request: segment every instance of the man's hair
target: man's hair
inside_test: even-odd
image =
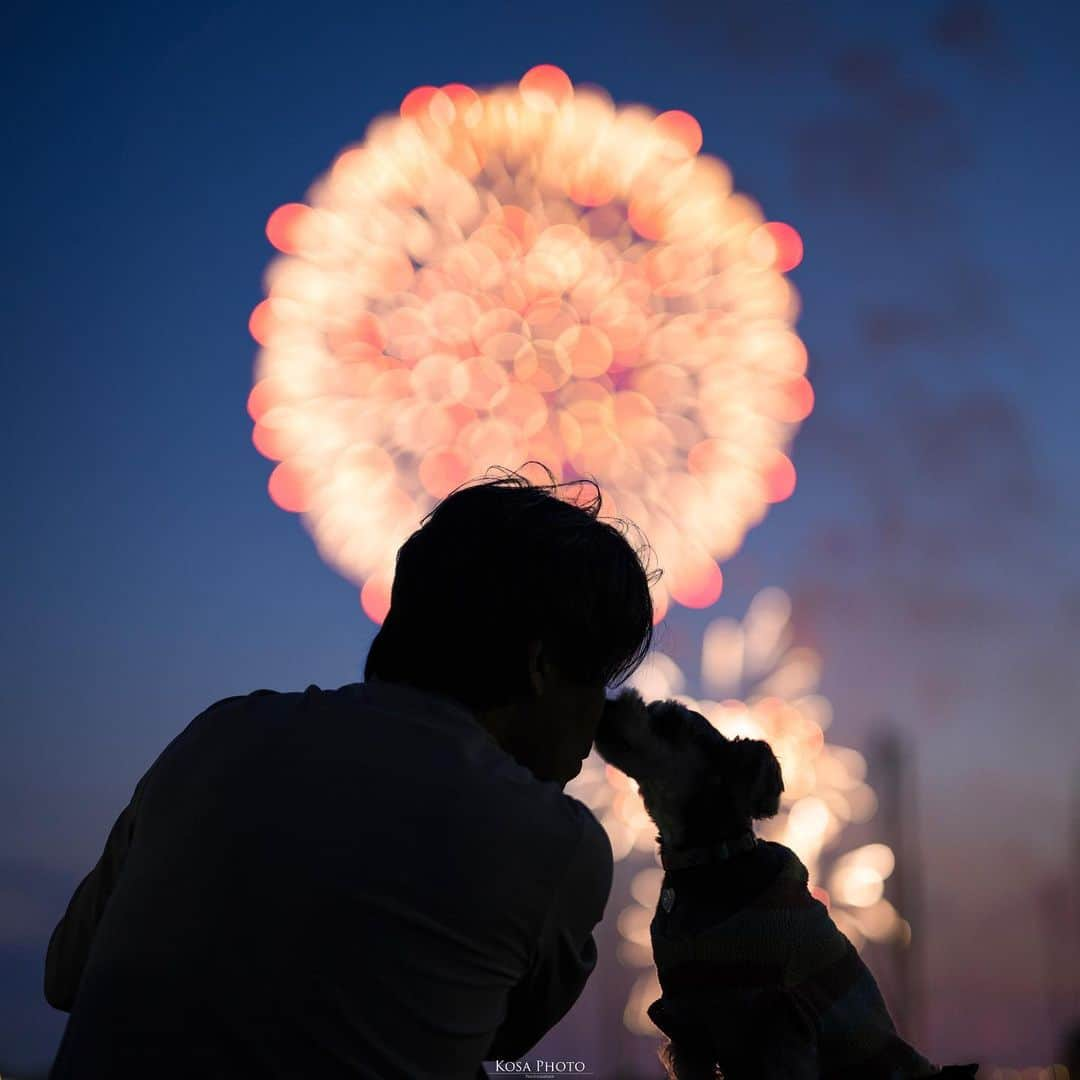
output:
[[[477,712],[532,697],[527,664],[528,641],[540,639],[545,654],[569,680],[580,685],[611,685],[631,674],[651,648],[654,616],[649,586],[663,571],[647,573],[638,553],[617,526],[598,516],[602,496],[594,480],[557,484],[551,470],[542,465],[551,484],[532,484],[527,477],[504,468],[505,476],[463,486],[448,494],[428,515],[398,550],[389,611],[369,650],[363,677],[407,684],[458,700]],[[572,484],[592,484],[596,494],[584,505],[561,498],[555,491]]]

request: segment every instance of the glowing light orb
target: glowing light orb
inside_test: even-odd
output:
[[[687,112],[616,106],[596,88],[575,88],[565,71],[540,64],[514,85],[479,91],[461,83],[418,87],[404,96],[398,116],[380,117],[311,187],[304,203],[287,203],[268,216],[266,234],[279,253],[265,273],[266,296],[251,313],[249,329],[259,346],[249,406],[256,449],[277,464],[267,488],[277,506],[300,515],[326,562],[363,588],[362,608],[380,622],[398,548],[437,501],[471,477],[536,459],[564,482],[588,476],[600,485],[606,514],[627,516],[644,531],[666,574],[652,586],[656,621],[674,604],[705,608],[721,594],[720,564],[736,552],[749,528],[796,489],[788,444],[813,406],[805,347],[793,329],[800,298],[782,273],[797,263],[795,229],[766,219],[753,199],[734,192],[729,166],[701,151],[702,128]]]
[[[750,238],[750,244],[753,257],[772,265],[781,272],[786,272],[795,268],[801,263],[803,255],[803,242],[798,232],[791,226],[781,222],[769,222],[759,227]]]
[[[277,208],[271,215],[266,224],[266,235],[273,246],[282,252],[295,253],[298,249],[298,238],[301,234],[304,220],[311,211],[305,204],[291,203]]]

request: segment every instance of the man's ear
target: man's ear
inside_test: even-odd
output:
[[[736,804],[741,815],[753,819],[771,818],[778,813],[781,794],[784,788],[780,764],[767,741],[741,738],[732,739],[727,751],[730,755],[729,775]]]

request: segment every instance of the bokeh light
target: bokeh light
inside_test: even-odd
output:
[[[803,255],[803,242],[798,232],[790,225],[780,222],[769,222],[758,228],[750,239],[751,249],[754,257],[782,272],[787,272],[795,268],[801,263]]]
[[[286,203],[268,217],[266,234],[280,254],[265,271],[266,296],[251,314],[249,328],[259,347],[249,404],[255,448],[277,464],[267,488],[280,508],[300,514],[326,563],[363,588],[362,609],[379,622],[399,546],[441,497],[489,469],[542,461],[561,482],[591,477],[601,486],[603,514],[628,518],[644,531],[666,574],[652,585],[656,622],[674,605],[705,608],[720,596],[724,563],[772,505],[793,495],[796,475],[786,451],[813,405],[805,347],[793,329],[801,300],[782,272],[795,263],[796,231],[766,218],[754,200],[733,190],[731,170],[720,159],[701,153],[702,128],[686,111],[615,106],[598,88],[575,87],[562,69],[539,64],[514,85],[480,92],[462,83],[418,87],[405,95],[398,115],[376,118],[361,141],[344,149],[302,202]]]

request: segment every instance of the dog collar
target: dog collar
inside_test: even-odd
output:
[[[660,853],[663,869],[671,871],[723,860],[733,855],[753,849],[758,843],[757,838],[752,831],[747,831],[735,837],[707,846],[668,851],[661,844]]]

